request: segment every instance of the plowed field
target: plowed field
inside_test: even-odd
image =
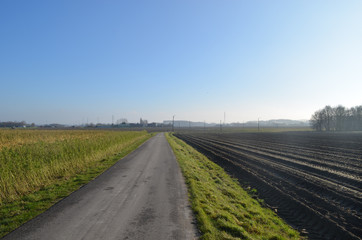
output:
[[[309,132],[297,133],[259,133],[201,134],[180,133],[175,135],[206,155],[209,159],[220,165],[233,176],[239,179],[242,185],[257,189],[260,198],[264,199],[267,205],[273,209],[288,223],[312,239],[362,239],[362,133],[337,133],[333,134]]]

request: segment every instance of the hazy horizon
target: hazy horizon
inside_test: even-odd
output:
[[[84,126],[88,125],[105,124],[112,124],[112,121],[108,122],[100,122],[102,121],[96,122],[91,122],[88,118],[88,123],[87,121],[83,122],[69,123],[53,122],[49,122],[47,121],[43,123],[32,122],[28,122],[24,120],[16,121],[11,120],[7,121],[3,121],[5,122],[16,122],[20,123],[24,121],[29,125],[34,123],[36,126],[47,125],[58,124],[68,126]],[[174,122],[175,124],[179,122],[183,122],[195,124],[199,124],[200,123],[210,125],[214,125],[219,126],[220,122],[209,122],[205,120],[206,121],[192,121],[184,119],[175,119]],[[305,123],[311,120],[307,119],[263,119],[265,120],[259,119],[260,124],[261,123],[267,123],[273,121],[286,121],[301,122]],[[247,123],[249,124],[258,122],[258,119],[254,120],[240,122],[236,121],[237,122],[225,122],[225,123],[221,120],[223,125],[238,124],[243,124]],[[171,119],[165,119],[161,121],[157,122],[153,121],[149,121],[146,119],[141,119],[143,120],[147,120],[148,123],[164,123],[168,124],[168,122],[172,123],[174,121]],[[139,119],[135,121],[128,121],[128,119],[127,118],[127,123],[137,124],[140,123],[140,119]],[[114,119],[113,124],[118,125],[123,123],[117,123],[118,119]],[[3,122],[1,119],[0,122]],[[188,123],[187,126],[189,126]]]
[[[342,105],[348,108],[362,104],[361,92],[362,86],[362,1],[256,1],[151,1],[111,1],[107,2],[91,1],[0,1],[0,87],[0,121],[24,121],[37,124],[54,123],[68,124],[97,123],[111,123],[113,119],[127,118],[129,122],[138,122],[140,117],[154,123],[174,118],[180,120],[215,122],[224,121],[224,111],[227,123],[277,119],[308,120],[314,112],[328,105],[334,106]]]

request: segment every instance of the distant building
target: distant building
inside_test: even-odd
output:
[[[158,124],[154,122],[152,123],[150,123],[146,126],[151,127],[158,127]]]
[[[121,118],[117,120],[116,123],[117,125],[124,124],[128,124],[128,120],[125,118]]]
[[[148,125],[148,121],[146,120],[142,120],[144,119],[140,118],[140,125],[145,127],[146,126]]]

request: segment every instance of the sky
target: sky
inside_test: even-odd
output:
[[[170,119],[175,115],[175,120],[218,122],[226,116],[226,122],[241,122],[259,119],[309,119],[313,113],[327,105],[335,106],[340,104],[348,108],[362,104],[362,1],[304,0],[295,1],[199,0],[148,1],[84,0],[45,1],[35,0],[1,0],[0,5],[0,121],[23,121],[40,124],[48,123],[81,124],[87,122],[111,123],[112,119],[127,118],[131,123],[143,118],[152,123]]]

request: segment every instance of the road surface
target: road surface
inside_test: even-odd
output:
[[[177,162],[164,134],[158,134],[146,142],[136,150],[120,161],[94,180],[58,203],[45,212],[4,237],[4,240],[17,239],[68,239],[85,239],[89,240],[96,239],[153,239],[157,240],[170,239],[197,239],[197,233],[192,214],[187,198],[187,190]]]

